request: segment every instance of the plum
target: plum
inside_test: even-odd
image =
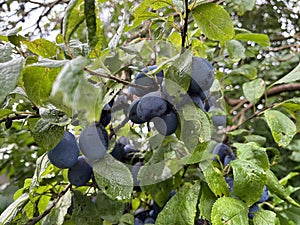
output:
[[[236,157],[234,153],[233,152],[230,154],[225,155],[223,165],[226,166],[233,160],[237,158]]]
[[[162,93],[158,91],[156,92],[151,92],[141,97],[139,102],[137,105],[136,113],[137,117],[144,121],[149,122],[152,118],[157,117],[159,117],[165,114],[168,108],[168,102],[162,97]]]
[[[232,150],[230,149],[228,145],[222,143],[218,143],[214,148],[212,153],[219,156],[220,161],[223,163],[224,163],[225,156],[229,154],[232,154]],[[214,159],[215,161],[219,161],[215,158]]]
[[[79,155],[79,150],[76,139],[74,135],[68,131],[65,131],[62,139],[61,140],[53,149],[48,152],[48,157],[51,163],[57,167],[60,168],[69,168],[73,166],[76,162]]]
[[[98,124],[92,124],[87,128],[82,131],[79,137],[79,146],[81,151],[89,160],[93,161],[101,159],[105,154],[107,150],[108,146],[108,134],[104,127],[102,125]]]
[[[69,180],[71,184],[78,186],[82,186],[86,185],[89,180],[91,179],[92,175],[92,168],[87,162],[84,156],[79,156],[77,161],[68,171],[68,180]]]
[[[213,67],[206,59],[199,57],[193,57],[192,62],[192,75],[189,88],[189,93],[193,93],[201,95],[205,91],[209,90],[211,87],[213,83],[214,79]]]
[[[154,124],[155,129],[161,134],[165,136],[167,136],[173,134],[176,130],[178,126],[178,119],[177,115],[175,111],[171,109],[168,113],[162,116],[153,118],[152,121]]]
[[[100,116],[100,120],[99,123],[104,127],[105,127],[110,123],[112,115],[111,117],[111,106],[109,104],[105,104],[105,105],[102,111]]]
[[[157,67],[156,65],[152,65],[154,66],[149,66],[142,69],[141,72],[137,73],[137,74],[134,79],[133,82],[135,84],[149,87],[146,89],[136,88],[133,91],[134,94],[140,97],[150,92],[158,90],[158,87],[157,83],[158,83],[161,84],[163,80],[164,74],[163,70],[161,70],[157,73],[155,75],[153,78],[151,78],[145,74],[149,72],[150,71],[152,71],[158,68]]]
[[[130,120],[134,123],[139,124],[143,124],[141,123],[147,122],[143,120],[137,116],[137,106],[140,100],[141,99],[135,99],[130,105],[128,111],[129,112],[128,115],[129,120]]]
[[[253,204],[249,209],[248,213],[248,217],[253,219],[254,217],[254,213],[258,211],[260,209],[258,205],[257,204]]]

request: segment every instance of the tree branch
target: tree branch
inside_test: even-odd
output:
[[[266,95],[268,96],[272,96],[283,92],[289,92],[293,91],[300,90],[300,83],[293,83],[289,84],[284,84],[280,85],[270,88]],[[234,106],[243,102],[243,104],[248,102],[248,100],[246,99],[234,99],[225,97],[225,101],[226,101],[228,105],[233,106]]]
[[[40,118],[40,115],[17,115],[19,114],[16,115],[12,117],[8,117],[9,119],[13,121],[13,120],[17,120],[29,118]],[[0,124],[6,121],[7,119],[8,118],[4,118],[0,120]]]
[[[189,11],[188,4],[188,0],[184,0],[185,6],[185,15],[183,27],[181,34],[182,39],[181,46],[182,47],[181,50],[181,54],[183,54],[185,50],[185,44],[187,36],[188,26],[188,21]]]
[[[56,205],[63,195],[65,195],[69,189],[70,189],[72,185],[69,183],[59,194],[55,201],[52,205],[52,206],[46,209],[43,213],[36,217],[29,220],[26,225],[33,225],[37,223],[50,213],[51,211]]]
[[[84,70],[92,75],[104,78],[107,78],[118,82],[119,83],[130,86],[137,88],[143,89],[147,89],[148,87],[146,86],[138,85],[125,80],[119,78],[115,76],[107,74],[103,74],[92,70],[87,67],[85,67]]]

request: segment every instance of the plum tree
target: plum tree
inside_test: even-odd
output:
[[[155,129],[161,134],[165,136],[167,136],[175,132],[178,126],[178,118],[176,112],[172,109],[170,109],[166,114],[159,117],[155,117],[151,120],[154,124]]]
[[[136,114],[141,120],[149,122],[152,118],[157,117],[164,115],[168,108],[168,104],[166,100],[163,97],[162,93],[158,91],[156,92],[151,92],[147,94],[140,98],[140,100],[137,106]]]
[[[79,156],[76,163],[71,167],[69,168],[68,173],[68,179],[70,182],[72,184],[76,186],[82,186],[86,185],[89,180],[91,179],[92,175],[92,168],[87,162],[84,156]]]
[[[65,131],[62,139],[61,140],[53,149],[48,152],[48,157],[51,163],[57,167],[60,168],[69,168],[73,166],[76,162],[79,155],[79,150],[76,139],[74,135],[68,131]]]
[[[92,124],[87,128],[82,131],[81,132],[79,138],[79,146],[81,151],[87,158],[89,160],[93,161],[101,159],[105,154],[107,150],[108,146],[108,134],[104,127],[102,125],[98,124]]]
[[[192,74],[189,88],[188,92],[198,94],[203,96],[203,92],[209,90],[212,85],[214,80],[214,76],[213,67],[206,59],[199,57],[193,57],[192,62]]]

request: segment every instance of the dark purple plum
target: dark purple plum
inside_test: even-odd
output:
[[[137,107],[140,100],[141,99],[135,99],[130,105],[128,111],[128,116],[129,120],[130,120],[134,123],[139,124],[143,124],[141,123],[147,122],[143,120],[137,116]]]
[[[77,161],[68,171],[68,178],[71,184],[77,186],[82,186],[86,185],[89,180],[91,179],[92,175],[92,168],[86,161],[84,156],[80,156]]]
[[[62,139],[61,140],[53,149],[48,152],[48,157],[51,163],[57,167],[60,168],[69,168],[73,166],[76,162],[79,155],[79,150],[76,139],[74,135],[68,131],[65,131]]]
[[[105,154],[107,150],[108,146],[108,134],[104,127],[101,125],[92,124],[87,128],[82,131],[79,137],[79,146],[82,153],[87,157],[89,161],[93,161],[101,159]]]
[[[162,135],[167,136],[173,134],[176,130],[178,126],[178,119],[177,115],[175,111],[171,109],[168,113],[160,117],[156,117],[152,119],[152,121],[154,124],[155,129]]]
[[[258,211],[260,209],[258,205],[257,204],[253,204],[249,209],[248,213],[248,217],[253,219],[254,217],[254,213]]]
[[[152,118],[157,117],[163,116],[167,111],[168,107],[168,102],[162,97],[162,93],[160,92],[151,92],[141,97],[139,102],[137,105],[136,113],[137,117],[141,119],[143,121],[149,122]]]
[[[192,75],[190,84],[189,89],[189,93],[194,93],[199,95],[205,91],[210,89],[212,85],[214,80],[214,76],[213,67],[206,59],[199,57],[193,57],[192,64]]]

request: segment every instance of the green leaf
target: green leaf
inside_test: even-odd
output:
[[[210,141],[211,135],[212,135],[211,130],[211,126],[210,121],[206,113],[202,110],[194,105],[195,104],[186,104],[182,107],[182,111],[179,112],[180,117],[181,121],[181,127],[180,140],[184,142],[186,147],[189,151],[191,153],[193,153],[195,149],[199,142],[204,143]]]
[[[273,138],[278,145],[283,147],[287,147],[292,140],[297,131],[295,124],[293,123],[291,119],[284,114],[279,111],[275,110],[269,110],[264,113],[264,115],[267,122],[267,123],[271,130]]]
[[[173,96],[178,96],[182,93],[186,93],[186,90],[187,92],[189,86],[192,73],[192,52],[190,51],[185,51],[184,53],[177,58],[175,60],[171,66],[168,69],[165,76],[166,77],[165,81],[167,90],[170,95]]]
[[[63,112],[59,110],[54,109],[50,109],[42,108],[43,107],[39,108],[39,114],[43,120],[44,120],[50,123],[51,124],[62,126],[68,125],[71,121],[71,119]]]
[[[93,169],[96,181],[101,190],[109,197],[114,200],[125,201],[129,200],[131,198],[131,194],[133,189],[133,180],[132,175],[130,171],[124,164],[113,158],[110,154],[106,154],[103,158],[95,162],[93,166]]]
[[[19,77],[21,74],[21,72],[23,64],[23,59],[18,58],[20,59],[15,59],[8,62],[2,63],[0,63],[0,81],[1,79],[0,88],[0,103],[2,103],[6,97],[16,86],[18,82]]]
[[[31,101],[32,101],[37,105],[41,105],[47,101],[50,95],[52,88],[53,83],[57,76],[60,70],[60,68],[48,68],[36,66],[27,66],[23,72],[23,77],[24,87],[27,94]]]
[[[84,0],[84,12],[87,29],[88,42],[90,49],[93,49],[96,45],[98,41],[97,30],[96,16],[95,5],[95,0]]]
[[[198,183],[193,184],[195,185],[182,187],[168,202],[158,216],[155,224],[160,225],[178,224],[183,225],[194,225],[194,219],[195,219],[198,197],[200,190],[200,183],[196,182]]]
[[[211,220],[212,224],[217,225],[224,225],[228,224],[237,225],[248,225],[248,208],[245,203],[239,200],[229,197],[222,197],[217,200],[213,206]]]
[[[43,39],[36,39],[36,40],[29,42],[31,41],[23,41],[23,42],[27,47],[29,50],[35,54],[36,54],[45,58],[50,58],[56,56],[59,52],[59,47],[54,43],[50,41]]]
[[[217,199],[217,198],[214,194],[210,189],[206,183],[203,183],[201,187],[201,194],[200,201],[198,206],[200,211],[201,217],[202,215],[205,219],[210,220],[211,218],[211,213],[213,205]]]
[[[243,65],[236,69],[232,70],[233,71],[229,74],[232,76],[233,75],[240,75],[245,77],[251,80],[255,79],[257,76],[257,71],[256,67],[255,67],[251,65],[243,64],[245,65]]]
[[[234,3],[238,8],[238,13],[240,16],[244,14],[246,11],[250,11],[254,8],[256,1],[257,0],[231,0],[230,3]]]
[[[246,56],[243,54],[245,53],[245,49],[244,47],[239,41],[235,40],[231,40],[226,42],[226,47],[228,51],[230,58],[236,61],[238,61]]]
[[[13,114],[13,111],[9,109],[1,109],[0,112],[0,119],[2,119],[6,117],[11,114]]]
[[[274,173],[270,170],[265,171],[267,172],[268,179],[267,180],[267,184],[266,184],[268,189],[271,193],[275,194],[280,198],[287,201],[297,207],[300,207],[300,204],[295,201],[295,200],[290,197],[288,191],[283,187],[285,186],[281,185]]]
[[[236,40],[247,41],[251,41],[256,43],[262,46],[266,47],[270,46],[270,41],[267,35],[263,34],[255,33],[238,33],[240,34],[236,34],[235,38]]]
[[[211,164],[207,164],[205,163],[200,165],[204,174],[205,179],[208,185],[211,190],[215,195],[216,196],[221,196],[225,195],[228,196],[229,194],[229,190],[226,182],[221,171],[216,167],[215,167]]]
[[[259,200],[263,192],[263,188],[266,182],[267,178],[266,172],[260,167],[252,161],[241,159],[237,159],[230,162],[230,164],[233,170],[234,182],[234,195],[239,197],[246,202],[248,206],[250,206]]]
[[[288,83],[294,82],[300,80],[300,62],[293,70],[283,77],[269,86],[268,88],[269,88],[277,84]]]
[[[192,12],[193,18],[194,16],[195,21],[203,33],[209,38],[215,40],[222,41],[226,41],[230,39],[234,36],[234,28],[229,14],[220,6],[214,3],[207,3],[205,4],[201,4],[195,8]]]
[[[264,81],[260,78],[254,80],[243,84],[243,92],[245,96],[252,104],[256,104],[260,99],[264,93],[265,91],[265,87],[266,85]]]
[[[5,43],[5,45],[1,45],[0,48],[0,63],[2,63],[10,61],[12,58],[11,56],[13,52],[11,51],[13,50],[10,44],[9,43]]]
[[[234,143],[233,145],[236,149],[237,147],[237,155],[239,159],[244,159],[242,160],[250,161],[254,163],[258,166],[265,170],[269,169],[270,168],[268,156],[266,152],[266,149],[259,146],[255,143],[251,142],[253,143],[242,144],[238,143]]]
[[[84,113],[85,118],[91,122],[99,119],[101,104],[102,106],[102,88],[94,86],[87,81],[84,76],[84,68],[89,61],[85,58],[80,56],[66,64],[56,78],[53,84],[52,92],[51,94],[53,98],[60,98],[63,104],[72,109],[73,109],[73,112],[80,112]]]
[[[169,194],[171,191],[173,187],[172,184],[173,180],[171,179],[165,179],[167,180],[157,183],[151,185],[141,186],[142,191],[143,191],[150,194],[151,195],[153,200],[160,206],[162,207],[164,205],[168,198]]]
[[[41,177],[46,170],[50,164],[50,162],[47,156],[47,153],[45,153],[37,159],[36,164],[36,168],[33,175],[31,184],[29,189],[31,190],[39,185],[39,184]]]
[[[39,146],[45,150],[50,150],[54,148],[59,142],[62,138],[64,133],[64,127],[51,124],[47,121],[43,119],[39,119],[41,120],[38,120],[34,127],[33,131],[33,135],[36,142]]]
[[[250,142],[254,142],[261,146],[263,146],[266,142],[266,137],[258,135],[247,135],[242,137],[246,140],[245,141],[249,143]]]
[[[101,192],[98,192],[96,200],[96,206],[99,211],[99,214],[101,218],[112,223],[117,223],[122,216],[124,211],[124,207],[125,207],[123,203],[116,201],[114,201]]]
[[[84,195],[79,191],[77,190],[73,190],[74,196],[74,205],[72,215],[72,220],[74,223],[74,225],[93,225],[97,224],[102,225],[102,220],[99,214],[99,211],[96,206],[91,200],[90,198]]]
[[[11,204],[1,213],[0,218],[0,224],[10,224],[10,223],[14,218],[17,214],[23,207],[29,199],[29,194],[27,193],[25,193],[23,194]]]
[[[132,214],[128,213],[124,214],[121,218],[119,222],[119,225],[133,225],[134,223],[134,216]]]
[[[63,21],[63,35],[66,43],[68,43],[69,42],[71,37],[75,31],[76,31],[80,24],[84,22],[85,17],[84,12],[85,11],[81,9],[81,5],[83,4],[83,0],[71,0],[68,5]]]
[[[55,206],[51,211],[47,217],[43,220],[42,225],[54,225],[52,224],[58,225],[62,225],[64,222],[65,214],[66,216],[69,206],[70,208],[72,195],[70,191],[67,191],[59,200]]]

